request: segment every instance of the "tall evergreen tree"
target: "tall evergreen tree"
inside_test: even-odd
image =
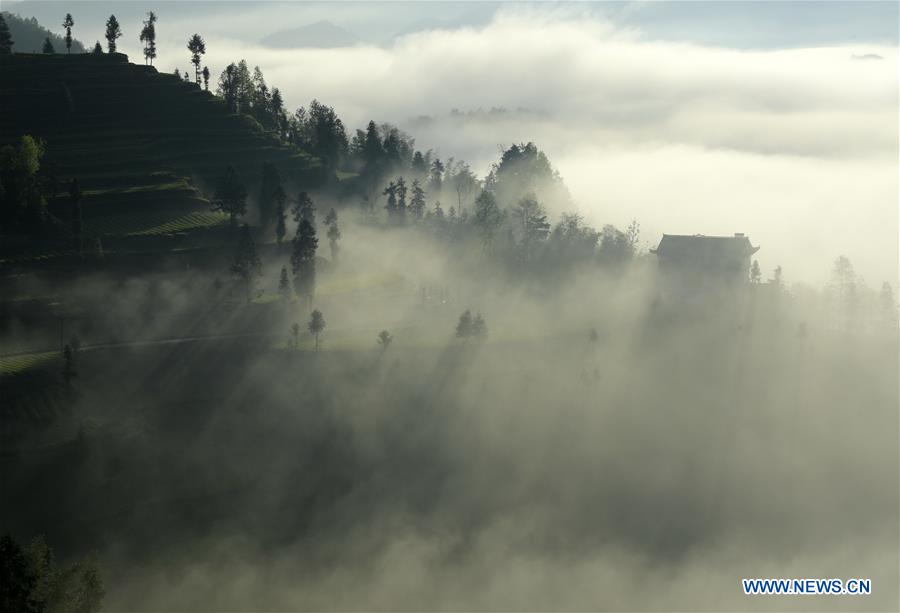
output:
[[[216,189],[213,202],[213,210],[225,212],[229,215],[231,227],[235,227],[237,222],[237,217],[245,215],[247,209],[246,204],[247,192],[232,166],[228,166]]]
[[[397,213],[397,186],[392,180],[387,187],[383,190],[382,195],[387,195],[387,201],[385,207],[388,213],[389,217],[394,218]]]
[[[315,215],[316,207],[306,191],[300,192],[292,209],[293,220],[298,223],[304,220],[308,222],[314,229],[315,225]]]
[[[196,33],[192,35],[187,44],[187,48],[191,53],[191,62],[194,66],[195,70],[195,80],[197,85],[201,85],[201,71],[200,67],[201,61],[201,56],[206,53],[206,49],[205,42],[199,34]]]
[[[436,158],[432,163],[430,171],[430,190],[435,196],[441,193],[443,181],[444,165],[441,160]]]
[[[54,54],[55,50],[53,46],[49,36],[45,38],[45,40],[43,44],[42,51],[43,54]]]
[[[205,91],[209,91],[210,72],[208,67],[205,65],[201,73],[202,77]]]
[[[315,341],[315,350],[318,351],[320,344],[320,335],[325,328],[326,324],[325,320],[322,314],[319,310],[314,310],[311,314],[310,320],[308,324],[308,330],[313,334]]]
[[[291,263],[294,280],[294,289],[298,296],[305,297],[307,304],[311,306],[315,291],[316,275],[316,264],[315,260],[318,243],[314,226],[306,219],[300,219],[292,247]]]
[[[277,242],[279,246],[283,243],[286,232],[286,224],[285,203],[287,197],[283,189],[279,187],[274,196],[276,204],[276,225],[275,230]]]
[[[409,209],[415,219],[419,221],[423,217],[426,205],[426,196],[425,192],[422,188],[418,179],[414,179],[412,183],[412,198],[410,204]]]
[[[292,292],[291,284],[286,266],[282,266],[280,273],[278,291],[280,297],[283,301],[287,301],[290,299]]]
[[[241,228],[235,252],[234,260],[231,269],[232,274],[239,278],[245,286],[247,302],[250,302],[256,278],[262,275],[261,261],[257,253],[254,241],[248,224],[244,223]]]
[[[145,63],[153,64],[153,60],[157,57],[155,24],[157,20],[157,16],[151,11],[147,13],[147,19],[143,23],[144,25],[140,34],[140,40],[144,45],[143,54],[145,59]]]
[[[495,196],[490,191],[482,191],[476,199],[475,204],[474,224],[481,235],[484,247],[487,249],[493,244],[497,231],[503,223],[503,212],[498,205]]]
[[[8,24],[2,14],[0,14],[0,55],[8,55],[12,53],[12,48],[14,41],[11,36]]]
[[[95,45],[92,51],[92,54],[98,55],[103,53],[102,47],[98,40],[95,44]]]
[[[116,53],[117,47],[116,40],[122,36],[121,28],[114,14],[112,13],[106,23],[106,29],[105,36],[107,41],[108,53]]]
[[[396,212],[399,220],[403,220],[405,218],[407,207],[407,195],[408,189],[404,179],[402,176],[397,179],[397,207]]]
[[[74,21],[71,14],[67,13],[65,17],[62,25],[66,32],[64,38],[67,50],[67,54],[70,53],[73,38],[72,37],[72,28],[74,25]]]
[[[327,234],[330,246],[332,263],[337,263],[339,248],[338,242],[341,237],[341,232],[338,226],[338,218],[337,213],[334,208],[331,208],[325,218],[325,223],[328,229]]]

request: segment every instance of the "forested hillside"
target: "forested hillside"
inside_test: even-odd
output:
[[[66,47],[64,37],[49,30],[41,25],[34,17],[26,18],[5,11],[1,13],[8,25],[13,42],[12,49],[15,53],[40,53],[45,41],[48,36],[52,45],[58,51],[65,51]],[[85,48],[79,40],[72,39],[71,52],[80,54],[85,53]]]

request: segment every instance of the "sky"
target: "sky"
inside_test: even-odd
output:
[[[547,153],[573,194],[574,208],[595,225],[641,223],[644,246],[653,247],[663,233],[746,234],[761,248],[757,255],[766,276],[780,264],[788,282],[827,283],[832,260],[845,253],[870,287],[898,279],[898,161],[897,2],[612,2],[608,3],[296,2],[3,2],[3,9],[32,16],[58,32],[65,10],[74,13],[76,37],[88,45],[101,38],[105,16],[115,11],[124,30],[119,49],[140,62],[139,23],[146,9],[158,13],[159,70],[188,69],[187,38],[196,30],[207,40],[206,62],[215,76],[230,62],[243,58],[261,67],[269,83],[281,89],[291,109],[316,99],[334,107],[351,132],[371,119],[395,123],[415,137],[418,147],[466,160],[483,176],[505,145],[532,140]],[[361,42],[349,47],[274,49],[260,43],[268,35],[326,20],[351,33]]]

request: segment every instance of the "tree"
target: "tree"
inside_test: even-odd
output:
[[[71,206],[71,227],[73,235],[75,239],[79,255],[82,253],[83,245],[83,226],[81,200],[82,194],[77,179],[73,179],[70,184],[69,191]]]
[[[53,46],[49,36],[45,38],[43,45],[42,52],[44,54],[54,54],[55,50]]]
[[[71,14],[67,13],[65,17],[62,25],[66,32],[64,38],[67,50],[67,54],[70,53],[73,38],[72,37],[72,28],[74,25],[74,21]]]
[[[292,292],[291,284],[286,266],[283,266],[280,272],[278,291],[280,297],[283,301],[287,301],[290,299]]]
[[[232,166],[228,166],[216,189],[213,202],[213,210],[228,213],[231,227],[236,227],[237,217],[245,215],[247,209],[246,204],[247,192]]]
[[[338,242],[341,237],[341,232],[338,226],[338,217],[334,208],[331,208],[325,218],[325,223],[328,228],[327,235],[329,241],[332,263],[337,263],[339,248]]]
[[[9,27],[3,15],[0,13],[0,55],[10,55],[12,52],[12,47],[14,43],[10,33]]]
[[[147,19],[143,23],[144,25],[140,34],[140,41],[144,44],[143,53],[145,59],[145,63],[153,64],[153,60],[157,57],[155,24],[157,20],[157,16],[151,11],[147,13]]]
[[[295,350],[299,347],[299,340],[300,328],[299,324],[295,322],[291,325],[290,330],[291,339],[289,341],[291,348]]]
[[[231,269],[231,273],[240,279],[245,286],[247,303],[250,302],[256,278],[262,275],[261,261],[257,253],[254,241],[248,224],[244,223],[241,228]]]
[[[475,205],[474,224],[481,235],[484,247],[487,249],[492,245],[496,235],[496,231],[501,227],[504,219],[503,211],[498,206],[495,196],[490,192],[483,190],[475,200]]]
[[[625,233],[627,241],[634,255],[638,252],[640,235],[640,225],[635,218],[633,219],[627,228]]]
[[[761,280],[761,272],[759,264],[757,260],[753,260],[750,270],[750,279],[751,283],[755,284],[759,284]]]
[[[276,208],[276,225],[275,230],[277,243],[279,246],[283,243],[286,232],[286,217],[284,205],[287,197],[282,188],[275,192]]]
[[[455,330],[456,337],[460,338],[467,339],[472,335],[473,329],[473,319],[470,310],[466,310],[460,317]]]
[[[388,213],[389,217],[395,217],[397,214],[397,186],[392,180],[382,193],[382,195],[387,195],[387,201],[385,207]]]
[[[208,67],[204,66],[202,73],[203,82],[205,91],[209,91],[210,72]]]
[[[122,34],[119,23],[113,13],[106,22],[106,30],[105,35],[107,42],[108,53],[116,53],[117,47],[116,40],[122,36]]]
[[[313,227],[315,227],[315,215],[316,207],[307,192],[303,191],[299,193],[292,210],[292,215],[295,222],[299,223],[305,219]]]
[[[294,289],[298,296],[306,297],[307,305],[311,305],[314,295],[316,278],[315,259],[318,242],[314,226],[306,219],[301,219],[298,225],[297,231],[293,241],[291,260],[292,271],[294,278]]]
[[[319,339],[321,332],[325,329],[326,323],[322,313],[318,310],[314,310],[311,314],[310,320],[308,324],[308,330],[314,335],[315,341],[315,350],[318,351],[320,343]]]
[[[92,51],[93,54],[98,55],[103,53],[102,47],[98,40],[96,41],[95,45]]]
[[[206,52],[205,42],[199,34],[196,33],[192,35],[187,44],[187,48],[191,53],[191,62],[194,66],[195,70],[195,80],[197,85],[200,85],[201,81],[201,71],[200,67],[201,61],[201,56],[205,54]]]
[[[382,330],[377,337],[377,342],[381,347],[382,351],[386,351],[389,346],[393,341],[393,337],[391,333],[386,330]]]
[[[511,145],[501,156],[500,162],[493,167],[486,180],[486,188],[495,193],[501,206],[519,202],[522,198],[532,194],[544,201],[550,201],[559,204],[568,204],[570,197],[557,171],[553,168],[545,154],[536,147],[533,142]]]
[[[443,181],[444,165],[441,160],[436,158],[432,163],[430,171],[430,180],[429,189],[433,195],[439,195],[441,191]]]
[[[773,271],[773,278],[769,280],[769,283],[774,286],[778,290],[780,291],[784,289],[783,269],[779,264]]]
[[[418,179],[414,179],[412,183],[412,197],[409,208],[413,216],[416,220],[420,220],[423,217],[426,205],[426,193],[422,188]]]
[[[882,317],[886,325],[891,328],[896,327],[898,317],[897,304],[891,284],[885,281],[882,286],[879,296],[879,300],[881,305]]]
[[[477,313],[475,317],[472,321],[471,328],[471,335],[477,338],[482,339],[486,338],[487,334],[487,327],[481,313]]]
[[[550,227],[546,214],[542,206],[536,199],[532,192],[521,199],[514,211],[519,225],[522,239],[523,256],[526,261],[530,260],[537,246],[549,235]]]

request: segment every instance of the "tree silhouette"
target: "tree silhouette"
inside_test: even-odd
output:
[[[122,36],[121,28],[114,14],[111,14],[106,23],[106,29],[105,36],[107,41],[108,53],[116,53],[117,47],[116,40]]]
[[[458,338],[468,339],[472,335],[473,327],[473,319],[470,310],[467,310],[462,313],[456,326],[455,333]]]
[[[381,347],[382,351],[386,351],[389,346],[393,341],[393,337],[390,332],[386,330],[382,330],[377,337],[377,342]]]
[[[396,186],[397,192],[397,199],[396,212],[398,219],[402,221],[405,218],[407,206],[406,200],[408,188],[406,186],[406,182],[402,176],[398,178]]]
[[[202,73],[203,82],[205,91],[209,91],[210,72],[208,67],[204,66]]]
[[[314,229],[315,225],[315,215],[316,207],[307,192],[303,191],[299,193],[292,210],[293,220],[299,224],[303,220],[307,221]]]
[[[147,13],[148,18],[143,23],[144,25],[140,34],[140,40],[144,45],[143,54],[145,59],[145,63],[153,64],[153,60],[157,57],[156,46],[156,39],[155,24],[158,17],[151,11]]]
[[[45,38],[42,49],[42,53],[47,54],[54,54],[55,50],[53,46],[49,36]]]
[[[471,335],[475,337],[480,339],[484,339],[487,335],[487,327],[481,313],[477,313],[475,317],[472,321],[471,330]]]
[[[275,193],[276,207],[276,225],[275,230],[277,243],[280,247],[283,243],[286,232],[286,217],[284,205],[287,196],[281,188]]]
[[[426,205],[426,195],[418,179],[414,179],[411,185],[412,196],[409,208],[413,216],[416,220],[420,220],[423,217]]]
[[[290,330],[291,338],[289,342],[292,349],[296,350],[299,346],[299,340],[300,328],[299,324],[295,322],[291,325]]]
[[[201,82],[201,72],[200,68],[201,60],[201,56],[206,53],[206,49],[205,42],[199,34],[196,33],[192,35],[187,44],[187,48],[191,53],[191,62],[194,66],[195,70],[195,80],[198,86]]]
[[[71,14],[67,13],[62,24],[62,25],[66,32],[64,38],[67,50],[67,54],[70,53],[72,42],[72,28],[75,22],[74,21]]]
[[[503,223],[504,216],[497,203],[495,196],[490,192],[486,191],[482,191],[476,199],[475,204],[474,224],[481,235],[484,248],[487,249],[493,244],[497,231]]]
[[[337,213],[334,208],[331,208],[325,218],[325,223],[328,229],[327,232],[331,254],[332,263],[336,263],[338,258],[339,248],[338,242],[341,237],[341,232],[338,226],[338,218]]]
[[[213,202],[213,210],[226,212],[229,216],[231,226],[235,228],[237,221],[237,217],[245,215],[247,209],[246,204],[247,192],[232,166],[228,166],[216,189]]]
[[[306,297],[308,306],[312,304],[315,289],[316,277],[315,257],[318,244],[315,228],[308,220],[302,219],[299,223],[296,234],[293,240],[291,263],[294,280],[294,289],[298,296]]]
[[[315,341],[315,350],[318,351],[320,344],[320,334],[325,329],[326,323],[322,313],[318,310],[314,310],[311,314],[310,320],[308,324],[308,330],[314,335]]]
[[[385,208],[387,210],[389,217],[394,217],[397,212],[397,186],[392,180],[387,187],[383,190],[382,195],[387,195],[387,200]]]
[[[429,188],[433,195],[436,196],[440,194],[442,187],[443,179],[443,175],[445,167],[441,160],[436,158],[432,163],[430,171],[430,179]]]
[[[278,289],[280,298],[284,301],[288,301],[292,295],[292,290],[288,273],[286,266],[281,267]]]
[[[96,55],[104,53],[103,52],[102,47],[99,41],[96,41],[95,45],[92,51],[92,53]]]
[[[235,252],[234,260],[231,269],[232,274],[239,278],[245,286],[247,303],[250,301],[256,278],[262,275],[261,264],[248,224],[244,223],[241,228]]]
[[[0,55],[8,55],[12,53],[12,48],[14,41],[11,36],[8,24],[2,14],[0,14]]]
[[[750,270],[750,282],[754,284],[759,284],[761,280],[761,272],[759,264],[757,260],[753,260]]]

